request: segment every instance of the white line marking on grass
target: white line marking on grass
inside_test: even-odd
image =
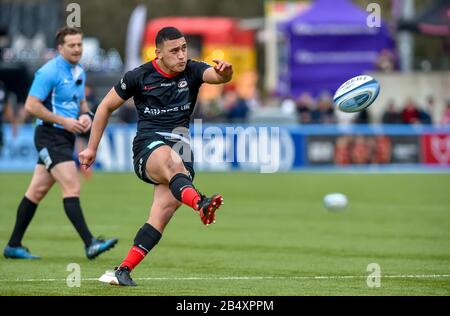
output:
[[[265,280],[322,280],[345,279],[358,279],[362,278],[366,280],[367,276],[357,276],[347,275],[349,276],[341,275],[335,276],[236,276],[214,277],[156,277],[134,278],[134,280],[141,281],[209,281],[232,280],[242,281]],[[428,275],[422,274],[420,275],[383,275],[382,278],[393,279],[414,279],[437,278],[450,278],[450,275],[446,274],[434,274]],[[55,279],[50,278],[48,279],[0,279],[0,282],[63,282],[67,279]],[[82,278],[81,281],[98,281],[98,278]]]

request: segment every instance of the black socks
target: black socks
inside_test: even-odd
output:
[[[188,176],[182,173],[178,173],[170,180],[169,187],[172,193],[177,200],[183,202],[181,194],[183,190],[187,187],[192,187],[193,189],[193,184],[191,178]]]
[[[28,198],[24,197],[19,205],[14,229],[10,239],[8,245],[12,247],[17,247],[21,246],[21,242],[26,230],[30,223],[36,211],[38,205],[29,200]],[[93,237],[88,228],[82,213],[80,202],[78,197],[63,198],[64,209],[67,215],[82,239],[85,245],[88,246],[91,244]]]
[[[16,221],[14,229],[10,239],[8,245],[12,247],[17,247],[21,246],[21,242],[23,238],[25,232],[34,215],[38,205],[34,203],[24,196],[18,207]]]
[[[79,197],[68,197],[63,199],[64,208],[67,215],[70,220],[82,239],[86,247],[90,246],[91,242],[92,242],[93,236],[88,228],[81,209]]]
[[[151,225],[147,223],[145,223],[140,229],[137,233],[135,238],[134,241],[134,246],[135,246],[141,249],[146,253],[150,252],[151,249],[158,243],[162,236],[160,232]]]

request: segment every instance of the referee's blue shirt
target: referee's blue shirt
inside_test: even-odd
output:
[[[44,64],[36,73],[28,95],[39,99],[49,111],[64,117],[77,119],[80,111],[80,101],[85,99],[84,91],[85,83],[85,73],[80,64],[73,65],[66,60],[60,55]],[[35,122],[39,125],[44,124],[40,118]],[[52,124],[54,127],[63,128],[60,124]]]

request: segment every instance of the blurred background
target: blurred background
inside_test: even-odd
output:
[[[187,36],[190,57],[210,62],[215,58],[233,62],[236,74],[230,84],[217,86],[203,85],[192,119],[201,119],[204,126],[214,125],[224,129],[228,126],[280,126],[280,170],[322,167],[383,166],[450,169],[450,4],[448,0],[396,0],[384,1],[350,0],[273,1],[251,0],[242,1],[188,0],[107,1],[93,0],[68,1],[52,0],[18,1],[0,0],[0,99],[3,124],[4,143],[0,158],[0,170],[33,170],[36,155],[33,143],[33,119],[26,114],[23,105],[36,70],[56,54],[54,36],[57,29],[69,22],[79,21],[84,32],[84,50],[82,64],[87,73],[86,97],[93,112],[105,94],[127,71],[154,58],[154,41],[156,33],[162,26],[171,25],[177,27]],[[131,99],[113,114],[110,127],[102,144],[104,155],[100,155],[97,167],[104,170],[132,171],[129,143],[134,134],[137,116]],[[338,111],[333,106],[332,97],[336,89],[346,80],[361,73],[371,75],[381,83],[380,97],[368,109],[356,114],[349,114]],[[237,162],[211,163],[211,159],[204,159],[196,167],[209,170],[252,169],[251,165]],[[198,154],[224,158],[242,142],[237,144],[214,146],[214,152]],[[6,104],[10,105],[16,124],[7,124],[11,115],[6,115]],[[78,8],[81,13],[77,21],[73,14]],[[86,140],[81,138],[79,146],[84,146]],[[243,151],[252,144],[243,143]]]

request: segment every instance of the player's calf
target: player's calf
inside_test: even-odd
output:
[[[177,200],[186,205],[194,209],[194,210],[198,210],[198,202],[201,198],[200,194],[195,188],[192,182],[191,177],[187,175],[182,173],[178,173],[170,179],[169,187],[173,195]]]
[[[121,264],[120,267],[128,267],[129,271],[132,271],[158,243],[162,236],[161,232],[160,232],[151,225],[146,222],[140,229],[137,233],[135,238],[133,247],[130,249],[128,254]]]
[[[197,191],[193,185],[190,177],[184,174],[180,173],[172,178],[169,185],[171,191],[175,198],[184,204],[199,212],[202,221],[206,226],[215,222],[215,211],[220,208],[223,203],[223,199],[221,195],[216,194],[211,197],[207,197],[203,196]]]

